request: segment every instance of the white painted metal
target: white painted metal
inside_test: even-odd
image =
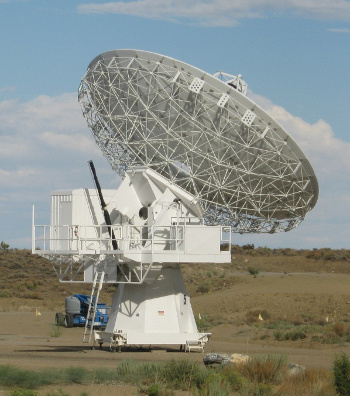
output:
[[[181,345],[185,346],[187,341],[193,341],[202,346],[207,341],[211,333],[200,333],[197,328],[190,302],[190,298],[186,290],[182,277],[181,271],[178,265],[163,266],[157,274],[157,280],[151,284],[143,284],[138,286],[130,285],[120,285],[114,298],[111,310],[112,312],[105,331],[101,332],[95,331],[95,341],[114,343],[119,346],[124,345],[154,345],[158,344],[167,345]]]
[[[241,75],[235,76],[220,72],[213,76],[186,64],[164,56],[144,51],[118,50],[102,54],[92,61],[79,89],[79,102],[97,143],[112,166],[124,179],[117,190],[102,190],[112,224],[106,225],[97,193],[87,189],[53,192],[51,226],[33,226],[33,252],[49,258],[60,282],[93,283],[91,299],[100,292],[103,283],[117,283],[118,290],[114,298],[106,331],[94,331],[95,342],[107,342],[115,346],[132,345],[179,344],[186,350],[201,350],[211,334],[198,332],[190,302],[180,271],[180,263],[229,263],[231,225],[235,232],[268,232],[287,231],[297,226],[316,203],[318,195],[318,183],[308,160],[287,133],[259,107],[246,97],[247,87]],[[229,251],[220,251],[221,243],[228,243]],[[84,337],[89,333],[86,327]]]
[[[142,165],[155,170],[196,197],[202,209],[206,224],[216,224],[231,225],[234,232],[270,232],[287,231],[297,226],[316,203],[318,195],[318,184],[310,163],[291,137],[269,116],[246,96],[247,86],[241,75],[235,76],[222,72],[213,76],[192,66],[168,57],[150,52],[135,50],[115,50],[101,54],[91,62],[79,88],[79,100],[85,117],[97,143],[114,169],[123,177],[126,170]]]
[[[245,82],[240,74],[237,76],[220,71],[220,72],[215,73],[214,76],[222,81],[236,89],[239,92],[244,95],[246,95],[248,86],[246,82]]]
[[[60,191],[52,193],[52,224],[48,226],[34,226],[36,238],[33,243],[35,253],[48,257],[61,281],[93,283],[91,298],[96,297],[97,301],[103,283],[118,283],[119,287],[114,299],[106,331],[96,332],[86,326],[82,340],[89,341],[93,332],[97,342],[111,342],[117,345],[181,345],[185,350],[185,345],[190,344],[202,350],[210,334],[199,333],[194,318],[189,297],[182,279],[179,263],[229,263],[231,259],[230,251],[220,251],[220,244],[226,242],[230,246],[230,227],[204,225],[201,207],[194,196],[151,169],[136,168],[127,172],[118,190],[102,190],[107,203],[113,228],[119,250],[113,250],[110,234],[107,230],[94,190],[75,190],[64,192]]]
[[[230,243],[230,227],[218,226],[206,226],[203,221],[201,207],[196,199],[182,188],[169,182],[168,180],[151,169],[142,168],[128,171],[118,190],[103,190],[103,194],[108,205],[114,233],[119,247],[118,251],[113,250],[112,241],[103,217],[95,190],[82,190],[60,191],[52,193],[52,225],[36,225],[34,229],[33,253],[49,256],[56,273],[61,281],[92,283],[102,256],[105,263],[106,283],[141,283],[147,278],[151,265],[155,263],[192,263],[201,262],[205,263],[230,262],[230,251],[220,252],[220,243]],[[143,207],[148,209],[148,216],[146,220],[139,217],[139,210]]]

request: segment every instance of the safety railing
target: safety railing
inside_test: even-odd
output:
[[[86,252],[113,253],[113,241],[117,242],[118,251],[133,251],[150,250],[151,252],[158,251],[181,251],[185,250],[186,237],[186,228],[200,226],[205,227],[200,219],[189,219],[183,218],[174,220],[170,226],[154,226],[116,225],[112,226],[100,225],[33,225],[32,248],[34,253],[42,251],[60,253]],[[225,227],[221,226],[219,231],[221,244],[231,244],[230,236],[231,232],[230,227]]]

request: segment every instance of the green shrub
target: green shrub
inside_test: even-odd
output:
[[[88,372],[85,368],[81,367],[70,367],[65,370],[66,380],[67,378],[67,383],[74,384],[82,384],[86,383],[89,376],[88,377]]]
[[[44,300],[44,298],[41,293],[37,292],[32,292],[26,292],[22,293],[19,297],[21,298],[28,299],[40,300]]]
[[[262,317],[264,321],[265,320],[270,318],[270,314],[265,310],[255,309],[253,310],[248,311],[246,314],[245,322],[248,324],[252,324],[257,323],[261,320],[258,318]]]
[[[70,396],[69,394],[63,391],[62,390],[62,389],[57,390],[59,391],[50,391],[50,392],[45,395],[47,396]],[[79,395],[82,396],[86,396],[84,395],[88,396],[87,394],[83,393]]]
[[[44,384],[43,378],[41,373],[38,373],[20,369],[16,368],[12,366],[7,365],[5,366],[0,366],[0,385],[8,387],[19,387],[25,389],[34,389]]]
[[[121,362],[117,367],[115,374],[115,380],[119,380],[125,382],[133,383],[135,384],[142,381],[146,378],[152,380],[158,376],[161,371],[163,367],[161,363],[148,363],[136,362],[131,360],[127,360]]]
[[[284,336],[283,332],[281,330],[277,330],[279,331],[274,332],[274,336],[276,340],[280,341],[283,340],[283,336]]]
[[[164,367],[162,371],[161,375],[164,381],[171,384],[176,388],[184,390],[188,390],[195,386],[199,388],[205,379],[208,374],[206,370],[200,368],[198,362],[190,361],[186,359],[176,360],[173,359],[169,362],[165,363]]]
[[[237,371],[251,382],[273,384],[277,384],[281,382],[283,378],[283,375],[287,368],[287,359],[285,355],[269,355],[266,357],[256,357],[249,360],[246,364],[237,366]]]
[[[337,392],[341,395],[350,395],[350,361],[347,355],[343,354],[337,357],[334,362],[333,369],[335,385]]]
[[[37,287],[37,283],[34,281],[30,282],[25,282],[25,285],[28,290],[35,290]]]
[[[105,368],[97,368],[94,372],[92,376],[94,379],[94,384],[109,384],[115,382],[117,378],[117,375],[115,371],[112,371]]]
[[[200,396],[231,396],[232,394],[232,390],[230,386],[219,373],[213,373],[206,379],[204,383],[198,391],[194,393]]]
[[[241,374],[237,372],[235,368],[233,367],[227,366],[229,367],[224,367],[221,374],[224,380],[227,384],[229,384],[231,391],[239,391],[243,386],[246,382],[246,380]]]
[[[200,332],[207,331],[211,326],[211,324],[207,316],[202,314],[200,318],[196,318],[196,322],[198,329]]]
[[[151,384],[153,385],[149,386],[146,392],[148,396],[159,396],[160,394],[160,389],[158,384]]]
[[[284,339],[289,340],[295,341],[299,339],[304,339],[306,338],[306,334],[303,331],[299,330],[289,330],[291,331],[287,331],[284,335]]]
[[[209,291],[209,285],[207,284],[200,284],[199,286],[198,284],[197,291],[197,292],[202,294],[210,292]]]
[[[248,272],[256,278],[257,275],[259,274],[259,270],[256,268],[252,267],[248,267]]]
[[[220,251],[228,251],[229,249],[229,243],[224,243],[220,244]]]
[[[272,391],[273,389],[272,385],[268,384],[256,384],[256,386],[254,390],[254,396],[268,396],[273,395]]]
[[[327,331],[322,335],[321,340],[321,342],[324,344],[337,344],[342,342],[342,339],[332,331]]]
[[[336,322],[334,325],[334,329],[333,329],[336,335],[340,337],[343,337],[345,332],[345,326],[344,324],[340,322]]]
[[[0,250],[5,252],[9,252],[8,251],[10,245],[5,243],[3,240],[0,244]]]
[[[267,328],[270,329],[284,330],[288,330],[294,327],[292,323],[283,320],[279,320],[274,322],[268,323]]]
[[[38,393],[32,390],[26,389],[16,389],[10,393],[10,396],[38,396]]]

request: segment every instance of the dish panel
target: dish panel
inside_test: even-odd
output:
[[[318,197],[318,183],[311,165],[299,147],[281,126],[252,101],[229,84],[199,69],[174,59],[150,52],[135,50],[115,50],[101,54],[91,62],[79,88],[79,100],[85,117],[98,145],[114,169],[122,176],[127,169],[139,166],[148,166],[195,196],[200,202],[204,211],[207,224],[225,224],[233,226],[235,232],[268,232],[287,231],[297,226],[315,205]]]

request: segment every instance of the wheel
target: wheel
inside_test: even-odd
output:
[[[65,324],[65,320],[64,316],[62,312],[58,312],[57,314],[56,312],[55,318],[55,322],[56,326],[64,326]]]
[[[65,326],[68,328],[72,328],[74,323],[74,321],[73,314],[66,314],[65,319]]]

